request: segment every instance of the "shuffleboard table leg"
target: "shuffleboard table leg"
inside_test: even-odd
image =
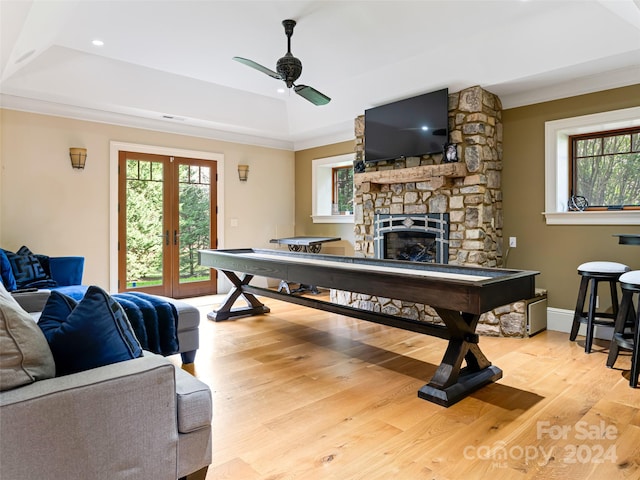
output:
[[[249,284],[254,275],[246,274],[240,279],[234,272],[230,271],[221,270],[234,286],[229,292],[220,308],[207,314],[207,318],[214,321],[220,321],[235,317],[262,314],[270,312],[270,309],[258,300],[253,294],[243,291],[243,287]],[[233,308],[234,304],[241,295],[245,300],[248,306],[241,308]]]
[[[467,314],[449,310],[435,309],[451,334],[447,348],[440,365],[429,383],[421,388],[418,392],[419,397],[447,407],[457,402],[482,386],[502,378],[502,371],[491,364],[478,347],[479,336],[474,332],[480,315]],[[462,360],[466,361],[467,366],[462,368]]]

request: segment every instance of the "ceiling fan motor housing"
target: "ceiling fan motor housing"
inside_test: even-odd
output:
[[[288,53],[277,61],[276,70],[277,72],[285,82],[288,88],[292,87],[294,82],[300,77],[302,70],[302,65],[301,61],[290,53]]]

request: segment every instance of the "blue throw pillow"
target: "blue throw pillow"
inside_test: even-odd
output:
[[[38,320],[38,323],[42,325],[48,322],[60,322],[68,317],[76,307],[78,305],[78,301],[71,297],[54,290],[52,291]]]
[[[4,250],[0,249],[0,278],[2,283],[8,292],[15,290],[17,287],[14,275],[8,258]]]
[[[38,261],[41,267],[44,272],[47,279],[50,279],[51,275],[50,262],[50,257],[46,255],[40,254],[34,254],[27,246],[23,246],[15,252],[17,255],[26,256],[31,256],[35,257]]]
[[[15,278],[17,288],[44,288],[55,287],[57,284],[44,269],[37,255],[33,254],[27,247],[23,246],[15,253],[4,250],[10,263],[13,274]]]
[[[65,375],[131,359],[142,356],[142,349],[123,309],[112,297],[99,287],[91,285],[82,299],[78,302],[56,291],[52,292],[42,312],[38,324],[46,337],[54,357],[57,375]]]

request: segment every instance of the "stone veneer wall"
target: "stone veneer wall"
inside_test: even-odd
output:
[[[501,190],[502,144],[501,102],[497,96],[479,87],[473,87],[449,95],[449,142],[457,144],[459,160],[466,165],[467,175],[459,178],[422,178],[409,182],[385,184],[358,180],[358,174],[355,175],[356,190],[354,203],[355,225],[355,256],[374,257],[373,229],[375,213],[394,214],[450,213],[449,263],[468,266],[502,267],[502,194]],[[436,323],[442,323],[435,311],[428,306],[349,292],[331,290],[332,301],[354,307]],[[525,302],[517,302],[482,315],[477,330],[481,334],[501,336],[526,336]],[[399,169],[441,163],[441,154],[378,163],[366,168],[365,172]],[[356,148],[356,163],[364,159],[364,116],[359,116],[355,122]]]

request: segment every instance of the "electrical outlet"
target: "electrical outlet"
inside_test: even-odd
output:
[[[509,247],[514,248],[518,247],[517,246],[517,238],[515,237],[509,237]]]

